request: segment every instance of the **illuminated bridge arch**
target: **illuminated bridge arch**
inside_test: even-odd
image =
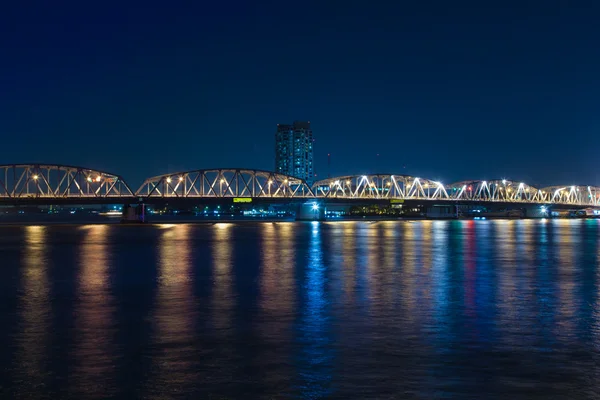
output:
[[[12,164],[8,165],[0,165],[0,198],[86,198],[130,197],[134,194],[124,180],[118,175],[83,167],[51,164]]]
[[[146,179],[136,193],[138,196],[151,197],[159,197],[204,198],[208,197],[219,198],[224,197],[285,198],[314,197],[313,192],[304,180],[289,176],[262,170],[227,168],[229,169],[206,169],[160,175]]]
[[[504,179],[500,180],[493,180],[487,181],[483,180],[463,181],[454,183],[448,186],[448,191],[453,199],[460,200],[485,201],[508,202],[544,202],[545,195],[544,191],[524,183]]]
[[[387,198],[410,199],[450,199],[446,189],[442,183],[432,180],[405,175],[381,174],[373,175],[359,175],[343,176],[321,180],[316,182],[313,186],[313,190],[318,197],[355,198]]]
[[[545,195],[544,201],[551,203],[574,205],[581,205],[600,206],[600,187],[590,186],[582,186],[568,185],[566,186],[552,186],[543,188],[542,190]]]

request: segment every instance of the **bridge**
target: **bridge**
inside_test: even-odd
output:
[[[120,175],[83,167],[52,164],[11,164],[0,166],[0,204],[15,205],[150,203],[158,203],[177,199],[193,201],[239,199],[252,199],[276,202],[316,200],[333,203],[337,202],[370,201],[385,202],[414,200],[441,203],[477,203],[530,204],[584,207],[600,207],[600,187],[575,185],[561,185],[539,188],[524,183],[504,179],[494,180],[472,180],[447,184],[429,179],[400,174],[376,174],[343,176],[321,180],[309,186],[304,180],[270,171],[238,168],[205,169],[166,174],[147,178],[135,192]]]

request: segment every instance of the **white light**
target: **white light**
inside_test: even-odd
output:
[[[171,183],[172,179],[169,177],[166,179],[167,183]]]
[[[319,205],[317,203],[313,203],[312,207],[313,208],[311,209],[315,211],[319,209]]]
[[[488,184],[486,183],[488,182],[484,181],[482,182],[483,186],[486,186]]]
[[[36,180],[38,179],[38,175],[33,175],[33,179]]]
[[[184,179],[184,178],[182,175],[180,178],[179,176],[179,181],[183,181]]]
[[[502,181],[502,184],[506,185],[506,181],[504,178]]]
[[[96,182],[100,182],[101,181],[101,177],[99,176],[96,177]]]

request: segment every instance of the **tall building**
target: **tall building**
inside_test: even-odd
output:
[[[279,173],[288,175],[304,179],[308,184],[312,184],[314,175],[313,162],[313,134],[310,126],[310,122],[294,121],[292,125],[284,124],[278,124],[275,139],[275,171]]]

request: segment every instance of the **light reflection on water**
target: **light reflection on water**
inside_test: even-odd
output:
[[[40,397],[44,394],[44,385],[48,384],[48,374],[47,370],[50,338],[48,334],[50,330],[51,313],[49,272],[50,264],[48,257],[48,228],[41,226],[26,226],[24,230],[24,241],[22,249],[22,264],[17,270],[21,275],[22,288],[20,292],[19,307],[20,311],[19,332],[13,344],[16,352],[15,363],[15,380],[22,388],[23,396]],[[6,345],[0,347],[6,349]]]
[[[191,227],[187,225],[162,226],[158,246],[158,265],[157,292],[153,318],[155,324],[152,343],[153,350],[152,365],[149,384],[150,392],[146,395],[151,398],[163,398],[165,393],[182,393],[194,386],[198,378],[193,366],[195,361],[192,356],[194,337],[193,328],[194,315],[196,311],[192,285],[192,271],[193,261],[191,257]]]
[[[69,381],[73,386],[74,395],[78,397],[95,398],[102,398],[114,391],[112,382],[114,366],[115,349],[110,340],[115,331],[112,327],[112,314],[114,310],[114,300],[110,291],[109,280],[110,261],[108,257],[108,244],[111,226],[105,225],[93,225],[84,227],[85,235],[80,247],[80,253],[79,272],[77,282],[78,300],[75,307],[75,328],[74,349],[75,367]]]
[[[598,398],[600,394],[600,231],[598,221],[567,220],[510,221],[333,222],[139,226],[23,227],[18,235],[0,232],[5,259],[20,261],[2,265],[4,276],[18,276],[18,301],[5,306],[6,321],[17,321],[1,344],[6,353],[0,396],[9,397],[47,397],[47,385],[64,381],[72,398],[129,398],[133,392],[145,398],[425,398]],[[115,316],[138,309],[149,311],[138,319],[145,322],[133,336],[122,335],[123,326]],[[131,363],[139,363],[141,372],[130,379],[119,379]],[[54,317],[72,312],[72,326],[55,326],[61,320]],[[65,262],[74,253],[73,274]],[[57,341],[57,329],[65,335]]]
[[[333,352],[331,348],[332,341],[330,329],[331,321],[328,312],[329,301],[326,297],[326,284],[324,258],[322,243],[322,232],[324,228],[324,224],[317,222],[312,222],[309,242],[306,275],[304,279],[300,321],[297,331],[297,341],[300,347],[296,361],[298,376],[298,387],[303,398],[322,398],[330,393],[330,384],[331,380]]]

